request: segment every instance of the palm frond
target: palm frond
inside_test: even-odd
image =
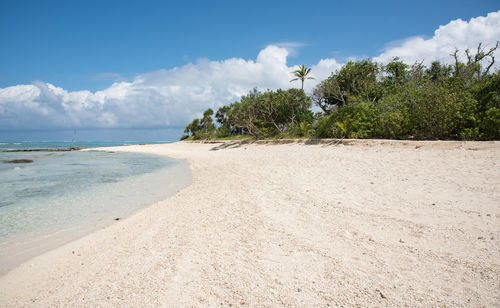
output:
[[[311,72],[311,68],[309,68],[305,65],[299,65],[297,70],[291,72],[296,78],[290,80],[290,82],[300,80],[302,81],[302,86],[303,88],[304,80],[309,79],[315,79],[315,78],[311,76],[306,76]]]

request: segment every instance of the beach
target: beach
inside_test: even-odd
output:
[[[85,306],[90,307],[118,306],[135,307],[164,306],[257,306],[276,307],[401,306],[422,307],[445,306],[500,307],[500,142],[392,141],[369,140],[361,141],[326,142],[196,143],[183,142],[161,145],[139,145],[116,147],[112,151],[128,151],[163,155],[189,161],[193,183],[173,195],[107,227],[28,261],[0,278],[0,306],[11,307]]]

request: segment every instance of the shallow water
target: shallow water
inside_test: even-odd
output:
[[[145,206],[164,199],[169,195],[189,184],[190,176],[186,162],[158,156],[134,153],[90,152],[18,152],[10,153],[0,152],[0,273],[5,271],[36,255],[95,230],[116,222],[115,218],[122,218]],[[33,163],[8,163],[4,161],[22,159],[33,160]]]
[[[139,142],[74,142],[67,141],[63,142],[0,142],[0,150],[7,150],[30,149],[59,149],[68,148],[72,146],[74,147],[87,148],[106,147],[119,146],[127,144],[139,144]],[[158,142],[147,142],[153,144]]]

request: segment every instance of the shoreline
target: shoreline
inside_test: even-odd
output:
[[[500,270],[498,252],[500,231],[498,202],[500,142],[445,143],[438,141],[420,148],[412,141],[394,146],[363,141],[349,145],[251,144],[228,142],[218,145],[189,142],[159,145],[112,147],[113,151],[136,151],[187,159],[193,178],[193,183],[167,199],[149,206],[110,226],[28,261],[0,278],[0,303],[7,306],[88,305],[104,304],[157,305],[172,303],[199,306],[229,304],[253,305],[354,304],[377,305],[491,305],[500,300],[491,288],[498,284]],[[492,273],[485,277],[478,272]]]
[[[25,215],[29,217],[27,226],[41,222],[38,227],[28,228],[19,227],[13,224],[14,231],[2,239],[0,246],[0,276],[4,275],[18,266],[30,260],[95,232],[106,228],[120,220],[132,216],[143,208],[167,198],[191,183],[188,162],[181,160],[165,159],[162,155],[140,155],[135,158],[137,163],[144,164],[142,160],[151,156],[156,160],[163,160],[163,165],[159,165],[155,169],[136,174],[120,175],[118,179],[102,182],[95,177],[109,173],[94,173],[94,178],[88,178],[87,188],[83,191],[74,191],[67,193],[72,188],[67,185],[66,195],[71,196],[71,200],[60,194],[28,204],[21,203],[18,208],[31,207],[31,211],[25,211]],[[109,159],[113,160],[120,159],[114,154],[105,158],[104,163],[109,164]],[[45,215],[39,211],[48,213],[58,209],[66,213],[61,215],[55,213]],[[45,204],[43,208],[37,207],[33,211],[33,205],[38,203]],[[98,152],[109,153],[109,149],[99,147]],[[56,165],[67,164],[67,161],[60,161],[57,157]],[[98,149],[88,149],[81,152],[96,152]],[[81,158],[85,161],[86,157],[93,157],[82,154]],[[102,167],[93,165],[96,171]],[[9,217],[9,211],[3,213]]]

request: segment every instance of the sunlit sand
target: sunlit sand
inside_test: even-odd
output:
[[[126,146],[115,150],[153,153],[189,160],[194,183],[173,196],[109,227],[27,262],[0,278],[0,306],[7,306],[179,306],[354,306],[496,306],[500,301],[500,242],[500,142],[433,142],[357,141],[350,144],[222,144],[178,143],[166,145]]]

